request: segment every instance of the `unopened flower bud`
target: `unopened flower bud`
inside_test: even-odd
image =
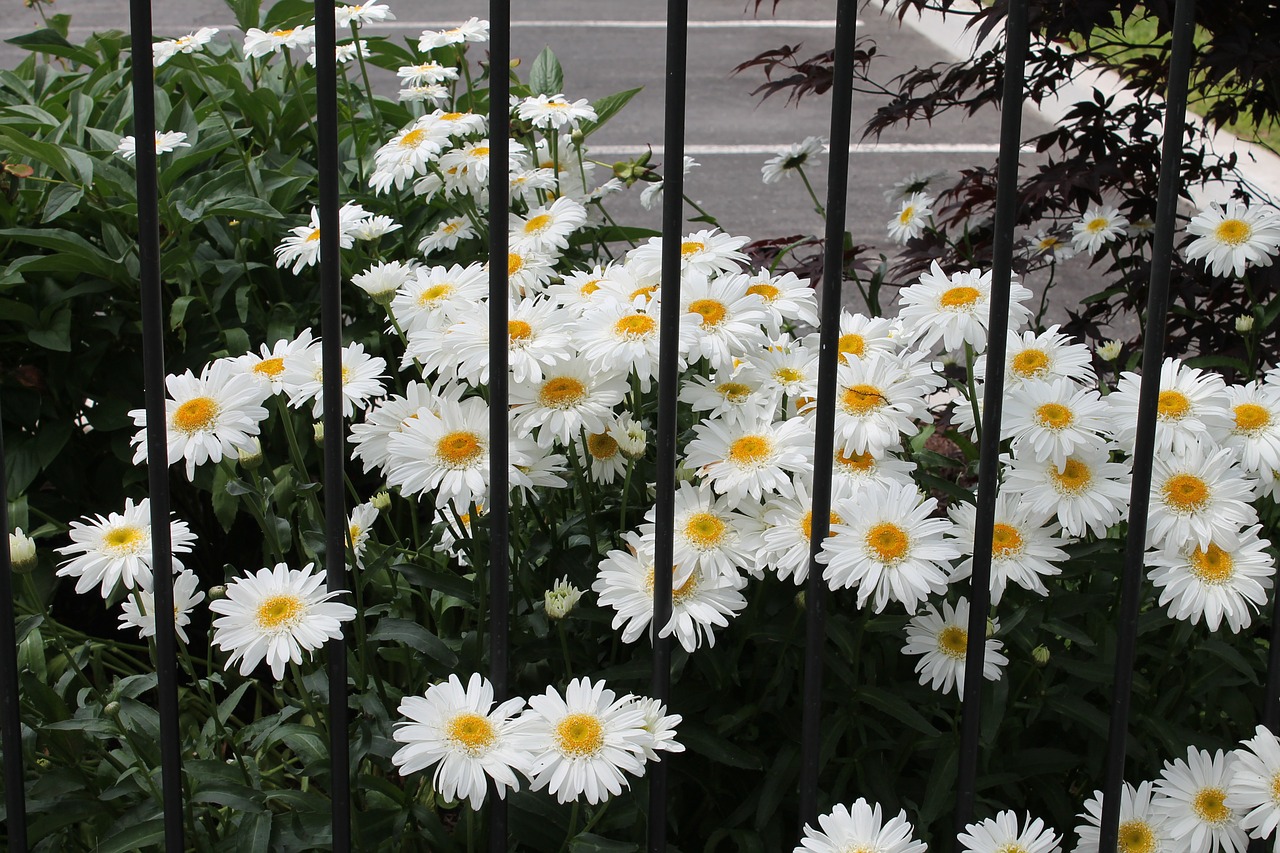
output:
[[[1108,340],[1097,346],[1096,350],[1100,358],[1106,361],[1114,361],[1119,357],[1121,350],[1121,342],[1114,340]]]
[[[1047,646],[1042,644],[1035,647],[1032,651],[1032,657],[1035,663],[1039,666],[1044,666],[1049,662],[1051,655],[1050,651]]]
[[[120,712],[121,708],[120,703],[116,701],[111,701],[104,706],[103,711],[106,716],[113,717],[117,716]]]
[[[574,608],[581,597],[582,593],[568,581],[567,576],[555,582],[551,589],[546,591],[544,599],[545,607],[548,618],[558,620],[565,618]]]
[[[217,585],[210,588],[207,594],[208,600],[212,601],[222,599],[226,597],[226,587],[223,585]]]
[[[571,132],[570,137],[572,144],[576,147],[580,147],[585,138],[583,131],[580,128],[576,127]]]
[[[248,470],[255,470],[262,464],[263,460],[262,446],[258,438],[254,437],[250,437],[251,446],[248,448],[237,448],[238,456],[241,466]]]
[[[16,528],[14,533],[9,534],[9,547],[12,571],[18,574],[29,573],[37,566],[37,556],[35,542],[24,534],[21,528]]]
[[[387,511],[391,506],[391,498],[388,491],[382,490],[374,495],[370,502],[373,507],[380,513]]]
[[[313,434],[314,440],[317,445],[322,445],[324,441],[324,427],[323,422],[316,422],[313,426]]]
[[[638,422],[628,413],[623,413],[619,418],[616,424],[609,429],[609,433],[617,443],[620,451],[629,459],[636,459],[644,456],[647,446],[647,436],[644,426]]]
[[[1240,315],[1235,320],[1235,329],[1240,334],[1246,334],[1252,330],[1254,325],[1254,319],[1252,315]]]
[[[797,610],[801,612],[805,611],[807,606],[806,591],[802,589],[794,595],[794,604]]]

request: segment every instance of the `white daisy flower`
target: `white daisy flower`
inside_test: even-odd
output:
[[[685,751],[685,747],[675,739],[675,727],[682,722],[682,715],[676,714],[668,715],[666,706],[656,699],[632,695],[631,700],[641,709],[644,716],[644,727],[649,736],[649,741],[643,745],[646,759],[650,761],[661,761],[660,752],[671,752],[676,753]]]
[[[534,792],[546,788],[561,803],[582,799],[593,805],[620,794],[630,784],[625,774],[640,776],[644,770],[644,746],[652,740],[645,728],[645,714],[630,695],[620,698],[601,681],[594,683],[584,677],[570,681],[563,697],[550,686],[545,694],[531,696],[528,708],[518,721],[518,745],[530,754],[528,773]]]
[[[1033,331],[1009,332],[1006,345],[1005,387],[1011,390],[1021,387],[1023,383],[1034,380],[1049,382],[1059,378],[1069,379],[1079,384],[1097,387],[1097,378],[1092,367],[1092,357],[1088,348],[1058,331],[1060,327],[1056,324],[1038,334]],[[975,360],[974,375],[980,381],[986,378],[987,355],[983,353]]]
[[[602,299],[597,303],[591,303],[572,327],[573,342],[579,357],[587,362],[592,373],[606,371],[634,373],[640,381],[642,390],[646,390],[657,371],[659,356],[659,314],[645,309],[638,309],[625,303]]]
[[[467,309],[480,303],[488,294],[488,272],[484,265],[476,263],[465,267],[458,265],[415,268],[414,277],[404,284],[391,303],[392,313],[411,341],[403,364],[411,365],[414,358],[423,359],[426,353],[417,351],[420,342],[428,352],[433,351],[441,333],[463,315]],[[418,338],[414,333],[423,333]]]
[[[248,29],[245,34],[243,50],[246,57],[264,57],[284,49],[307,49],[313,44],[315,36],[315,26],[300,26],[291,28],[280,28],[267,32],[255,27]]]
[[[1214,204],[1191,219],[1186,231],[1196,237],[1184,250],[1184,255],[1189,262],[1203,258],[1213,275],[1242,277],[1249,266],[1270,266],[1273,257],[1280,249],[1280,214],[1273,208],[1262,206],[1252,209],[1236,200],[1229,200],[1224,211]]]
[[[1117,340],[1106,340],[1097,345],[1096,350],[1099,357],[1104,361],[1113,362],[1117,360],[1121,352],[1123,344]]]
[[[447,152],[440,157],[439,167],[447,194],[482,197],[487,191],[491,164],[491,148],[489,138],[467,141],[459,147]],[[520,152],[514,150],[510,152],[512,168],[519,168],[523,163]]]
[[[901,350],[901,340],[894,337],[895,321],[887,318],[872,318],[842,310],[840,318],[840,331],[837,348],[840,363],[845,364],[851,360],[866,358],[877,353],[896,354]],[[804,341],[805,346],[816,352],[820,350],[820,333],[816,332],[807,336]]]
[[[569,361],[574,355],[569,338],[557,316],[557,307],[549,300],[526,298],[508,305],[508,366],[513,382],[520,384],[542,381],[545,371],[560,363]],[[428,360],[432,368],[475,386],[488,385],[490,376],[489,350],[490,343],[488,302],[461,309],[457,321],[447,328],[434,357]]]
[[[778,337],[784,324],[803,324],[815,327],[819,325],[819,319],[816,292],[809,279],[803,279],[790,272],[775,276],[764,269],[749,276],[747,293],[759,296],[769,317],[766,328],[771,336]]]
[[[1090,530],[1099,538],[1105,537],[1107,529],[1119,521],[1127,512],[1130,496],[1130,469],[1125,463],[1110,462],[1107,449],[1089,447],[1068,457],[1063,466],[1058,467],[1048,460],[1016,459],[1005,469],[1003,490],[1020,496],[1028,511],[1035,514],[1055,514],[1068,536],[1082,536]]]
[[[621,451],[617,439],[607,429],[601,432],[587,434],[585,444],[580,440],[575,443],[575,451],[578,455],[579,462],[587,472],[587,476],[592,482],[607,485],[624,475],[627,468],[627,458]]]
[[[1072,225],[1072,245],[1075,250],[1087,252],[1092,255],[1098,252],[1104,245],[1122,237],[1129,222],[1114,206],[1093,206],[1088,209],[1079,220]]]
[[[748,278],[744,275],[722,275],[712,279],[694,275],[686,278],[681,292],[680,357],[690,364],[704,358],[715,371],[732,367],[734,359],[762,349],[767,341],[763,326],[768,316],[759,297],[747,293]]]
[[[920,350],[931,350],[940,340],[945,351],[956,352],[966,343],[980,351],[986,350],[988,334],[987,323],[990,315],[991,271],[974,270],[954,273],[948,278],[935,260],[929,272],[922,274],[918,283],[903,289],[899,295],[900,313],[904,334],[913,339]],[[1010,285],[1009,328],[1016,330],[1030,317],[1030,310],[1020,303],[1032,297],[1031,291],[1014,281]]]
[[[36,545],[34,540],[26,535],[21,527],[16,527],[13,533],[8,534],[8,540],[10,563],[12,570],[15,574],[22,574],[27,573],[35,569],[38,561]]]
[[[1216,534],[1208,544],[1165,545],[1164,550],[1148,553],[1146,560],[1153,585],[1161,590],[1159,604],[1168,608],[1171,617],[1194,623],[1203,620],[1210,631],[1216,631],[1224,618],[1231,631],[1236,634],[1251,623],[1252,614],[1265,606],[1274,571],[1274,561],[1266,550],[1271,544],[1258,536],[1261,526],[1255,525],[1244,530]]]
[[[761,542],[760,537],[763,526],[759,520],[729,507],[725,499],[716,497],[708,487],[699,488],[688,482],[680,483],[674,498],[674,533],[673,560],[677,566],[705,568],[726,575],[737,575],[739,571],[754,567]],[[656,508],[651,508],[645,515],[646,524],[641,524],[640,531],[646,536],[656,535]]]
[[[340,65],[353,61],[359,56],[369,57],[368,41],[361,39],[357,42],[335,45],[335,64]],[[308,65],[314,68],[318,63],[318,56],[317,49],[313,45],[306,61]]]
[[[181,147],[191,147],[190,143],[186,142],[187,134],[183,132],[171,131],[155,131],[155,150],[157,155],[171,152]],[[137,155],[136,140],[134,136],[129,135],[122,138],[116,149],[116,153],[127,161],[133,161]]]
[[[1021,830],[1018,825],[1019,821],[1014,811],[1002,811],[994,818],[967,825],[964,832],[957,835],[957,841],[962,847],[962,853],[1010,853],[1015,850],[1021,853],[1061,853],[1061,838],[1039,818],[1032,818],[1029,813]]]
[[[813,441],[810,426],[799,418],[776,423],[763,419],[738,423],[705,421],[694,427],[695,437],[685,446],[684,466],[695,469],[718,494],[727,496],[732,507],[736,508],[749,501],[757,502],[771,494],[794,495],[794,487],[788,474],[804,471],[812,465]]]
[[[370,535],[372,525],[379,515],[379,510],[370,502],[365,502],[354,507],[348,517],[347,521],[348,543],[352,549],[355,565],[362,568],[365,547]]]
[[[391,758],[402,776],[436,766],[431,785],[441,798],[448,800],[467,800],[474,811],[480,809],[487,792],[486,777],[492,780],[499,797],[504,799],[507,789],[519,791],[519,780],[514,771],[527,772],[528,756],[517,744],[515,715],[523,709],[525,701],[520,697],[509,699],[494,708],[494,692],[491,684],[479,674],[472,674],[465,689],[456,674],[450,674],[448,680],[430,686],[423,696],[409,696],[402,699],[397,712],[406,719],[398,720],[391,737],[402,745]]]
[[[753,378],[776,402],[785,397],[798,407],[799,401],[816,399],[818,372],[817,354],[797,343],[788,347],[772,346],[747,355],[748,363],[738,375]]]
[[[357,409],[365,410],[372,399],[384,396],[387,392],[381,381],[386,364],[384,359],[366,354],[363,344],[353,341],[341,351],[341,385],[343,412],[345,418],[351,418]],[[310,347],[285,362],[285,371],[281,379],[291,407],[298,408],[312,401],[312,419],[322,419],[324,408],[323,379],[323,352],[319,340]]]
[[[1241,748],[1234,750],[1227,798],[1224,805],[1240,816],[1240,828],[1254,838],[1269,839],[1275,832],[1280,820],[1280,770],[1280,742],[1263,724],[1255,728],[1255,736],[1241,742]]]
[[[375,171],[370,177],[370,186],[378,193],[386,192],[393,186],[397,189],[403,188],[405,181],[426,174],[430,166],[439,156],[449,142],[448,130],[445,126],[431,122],[416,122],[403,129],[378,149],[375,155]]]
[[[1059,575],[1062,571],[1054,564],[1067,561],[1068,555],[1057,546],[1062,542],[1053,536],[1058,530],[1057,523],[1048,523],[1048,514],[1032,512],[1024,501],[1010,492],[998,494],[992,536],[992,552],[990,584],[992,606],[998,605],[1009,581],[1042,596],[1049,594],[1041,578]],[[954,522],[965,559],[956,568],[950,578],[952,582],[971,577],[977,523],[977,508],[973,504],[961,502],[950,507],[949,515]]]
[[[77,577],[76,593],[84,593],[96,586],[105,600],[109,597],[121,581],[126,589],[148,586],[152,575],[151,523],[149,499],[143,499],[136,506],[131,499],[126,499],[123,513],[112,513],[106,517],[98,515],[85,521],[72,521],[68,532],[72,543],[55,549],[58,553],[72,556],[58,568],[57,577]],[[170,522],[172,564],[175,574],[184,568],[175,554],[190,552],[196,539],[184,521],[175,519]]]
[[[374,241],[387,234],[400,230],[402,226],[389,216],[381,215],[372,215],[353,224],[349,232],[355,239],[365,241]]]
[[[234,359],[234,363],[240,370],[253,378],[257,382],[263,397],[283,392],[282,380],[286,361],[307,350],[313,343],[313,336],[309,327],[299,332],[295,339],[279,339],[269,348],[265,343],[261,345],[260,354],[250,352]]]
[[[168,398],[165,402],[166,413],[167,455],[170,466],[184,459],[187,478],[193,481],[196,467],[207,462],[219,463],[225,457],[235,457],[239,449],[251,450],[267,412],[261,404],[267,395],[258,382],[237,370],[233,360],[221,359],[203,367],[198,379],[190,370],[181,375],[167,375],[165,381]],[[146,433],[147,413],[145,408],[128,412],[138,430],[131,442],[135,447],[134,464],[142,464],[148,457]]]
[[[469,219],[465,215],[445,218],[435,226],[434,230],[422,237],[418,245],[418,251],[425,255],[431,254],[438,251],[455,249],[461,240],[470,239],[477,236],[477,232]]]
[[[550,255],[529,249],[510,248],[508,254],[507,272],[511,295],[523,297],[527,294],[541,292],[554,274],[554,260]]]
[[[151,574],[138,577],[138,588],[134,597],[127,597],[122,604],[122,612],[119,618],[121,631],[130,628],[137,629],[141,638],[156,636],[157,627],[155,617],[154,595],[150,588]],[[184,629],[190,623],[190,611],[206,597],[198,587],[198,579],[191,571],[181,571],[176,574],[173,580],[174,619],[176,636],[184,643],[190,643]]]
[[[553,452],[552,447],[542,447],[531,437],[513,437],[510,441],[509,466],[509,479],[511,488],[520,490],[527,495],[530,502],[541,501],[543,496],[537,494],[538,489],[557,488],[568,488],[569,482],[566,478],[569,463],[568,456]]]
[[[945,170],[932,170],[924,172],[911,172],[906,177],[895,182],[890,189],[884,192],[885,201],[890,203],[907,197],[914,193],[924,192],[928,187],[946,174]]]
[[[510,401],[514,427],[518,435],[532,435],[536,429],[538,443],[546,448],[556,441],[562,446],[570,446],[584,429],[590,434],[603,432],[613,421],[612,409],[620,403],[628,391],[626,376],[608,373],[592,374],[585,363],[575,360],[545,368],[541,379],[511,386]]]
[[[440,400],[438,414],[423,412],[387,438],[388,459],[386,467],[388,485],[400,488],[403,494],[411,495],[435,491],[435,506],[444,508],[451,500],[461,513],[472,505],[486,503],[489,475],[489,416],[487,403],[481,398],[472,397],[461,401]]]
[[[1231,430],[1221,443],[1236,451],[1244,470],[1251,473],[1262,471],[1274,472],[1280,469],[1280,388],[1273,384],[1255,382],[1240,386],[1227,386],[1225,390],[1233,422]]]
[[[1257,514],[1251,504],[1255,497],[1254,484],[1236,467],[1232,452],[1226,448],[1206,449],[1193,444],[1184,455],[1171,455],[1157,452],[1153,461],[1150,501],[1150,517],[1147,530],[1148,546],[1173,547],[1192,544],[1207,549],[1214,540],[1223,541],[1241,528],[1257,522]]]
[[[811,490],[806,477],[796,477],[794,496],[772,496],[759,513],[763,524],[753,574],[760,575],[766,570],[774,571],[780,579],[785,580],[789,577],[798,585],[802,585],[808,577],[810,561],[813,516]],[[850,494],[849,480],[838,479],[832,481],[831,500],[833,504]],[[833,510],[829,515],[829,525],[843,524],[844,519]],[[837,535],[829,531],[828,536]]]
[[[239,661],[239,674],[246,676],[265,658],[276,681],[283,679],[287,663],[302,664],[304,652],[314,652],[328,640],[342,638],[342,623],[355,619],[356,611],[352,606],[330,600],[344,591],[327,591],[323,573],[314,573],[314,564],[309,563],[300,570],[290,570],[285,563],[278,563],[273,569],[263,568],[254,573],[231,581],[226,588],[226,597],[209,603],[210,611],[221,615],[214,622],[213,646],[232,653],[225,664],[229,667]]]
[[[1215,444],[1224,441],[1232,429],[1233,419],[1224,381],[1218,374],[1185,366],[1179,358],[1165,358],[1161,364],[1155,445],[1156,452],[1184,453],[1190,446],[1206,440]],[[1137,417],[1141,378],[1139,374],[1127,371],[1120,375],[1115,391],[1107,395],[1106,401],[1111,408],[1112,427],[1116,440],[1127,453],[1134,453],[1137,430]]]
[[[1047,256],[1050,262],[1065,261],[1075,256],[1076,252],[1063,237],[1056,233],[1048,232],[1041,228],[1029,241],[1030,254],[1033,258],[1039,256]]]
[[[192,54],[210,42],[219,29],[212,27],[203,27],[187,35],[173,39],[157,41],[153,45],[153,64],[157,69],[178,53]]]
[[[1244,853],[1248,837],[1239,822],[1239,816],[1225,803],[1233,775],[1226,755],[1220,750],[1214,753],[1192,747],[1187,749],[1187,760],[1177,759],[1172,763],[1166,762],[1160,778],[1155,784],[1156,795],[1152,805],[1157,812],[1165,816],[1170,836],[1179,840],[1182,848],[1197,853]]]
[[[683,648],[692,654],[704,640],[711,647],[715,641],[714,628],[727,626],[730,619],[746,607],[747,601],[740,591],[747,581],[735,573],[723,574],[713,569],[688,566],[672,566],[672,616],[658,633],[660,637],[675,635]],[[621,639],[630,644],[646,634],[652,640],[653,601],[655,580],[654,543],[651,537],[628,531],[622,535],[628,550],[611,550],[599,564],[597,577],[592,586],[600,606],[614,609],[613,630],[622,629]]]
[[[417,103],[429,101],[436,106],[444,105],[450,99],[450,93],[448,88],[441,84],[423,84],[425,85],[410,86],[398,90],[398,100],[403,103]]]
[[[681,242],[681,269],[683,273],[699,273],[707,277],[723,273],[735,273],[740,271],[740,264],[748,260],[747,256],[739,250],[749,242],[748,237],[735,237],[721,233],[716,228],[696,232],[685,237]],[[628,265],[633,275],[641,279],[652,276],[656,279],[660,274],[662,238],[653,236],[644,244],[628,253]]]
[[[400,432],[412,422],[422,417],[421,410],[425,409],[427,415],[437,416],[443,399],[457,403],[461,399],[465,387],[446,378],[439,380],[434,387],[421,382],[412,381],[407,384],[404,396],[392,396],[370,408],[363,422],[350,426],[350,442],[352,446],[352,459],[362,459],[365,473],[386,465],[390,459],[388,443],[391,436]]]
[[[901,602],[908,613],[914,613],[927,596],[944,592],[947,587],[947,563],[961,555],[954,541],[943,537],[953,531],[954,524],[948,519],[931,517],[937,506],[936,499],[923,497],[914,486],[895,484],[869,484],[856,495],[835,502],[831,510],[843,519],[843,523],[832,525],[833,536],[824,541],[818,560],[825,565],[824,578],[832,589],[858,587],[857,607],[862,608],[874,597],[874,612],[880,613],[891,600]]]
[[[548,619],[558,620],[566,618],[581,598],[582,592],[568,580],[567,575],[555,582],[551,588],[544,593],[544,608]]]
[[[450,82],[459,78],[459,70],[432,60],[415,65],[399,67],[397,71],[397,76],[404,85],[413,86],[426,85]]]
[[[776,156],[767,161],[761,169],[763,182],[767,184],[776,183],[784,177],[788,177],[808,165],[817,165],[817,155],[824,153],[827,143],[825,138],[818,136],[811,136],[778,152]]]
[[[364,271],[353,275],[352,282],[380,305],[386,305],[393,299],[395,294],[414,274],[413,266],[396,261],[378,262]]]
[[[550,205],[533,208],[527,216],[511,215],[510,245],[515,248],[525,248],[543,252],[559,252],[568,248],[568,237],[587,222],[586,209],[577,201],[562,197],[554,200]]]
[[[395,20],[395,15],[386,4],[375,0],[369,2],[352,5],[338,5],[335,10],[336,27],[344,28],[378,22]]]
[[[949,602],[943,600],[941,615],[930,602],[922,613],[918,613],[909,620],[906,629],[907,644],[902,648],[903,654],[921,656],[915,667],[920,684],[945,694],[954,690],[957,696],[963,698],[968,637],[969,601],[961,595],[953,609]],[[983,665],[983,678],[989,681],[998,681],[1002,676],[1002,668],[1008,664],[1008,658],[1001,653],[1003,645],[999,640],[987,638],[984,642]],[[991,619],[989,633],[999,633],[999,621]]]
[[[1108,444],[1104,436],[1109,427],[1108,410],[1098,391],[1092,388],[1082,388],[1070,379],[1060,378],[1051,381],[1033,380],[1023,382],[1017,392],[1009,395],[1002,425],[1002,438],[1013,438],[1012,448],[1015,458],[1030,456],[1038,460],[1048,460],[1061,471],[1068,457],[1091,448],[1103,448]]]
[[[761,379],[748,373],[744,375],[736,375],[728,371],[721,371],[709,377],[695,375],[684,381],[678,395],[678,401],[690,404],[692,411],[702,416],[706,422],[723,421],[727,423],[751,423],[772,417],[776,402],[766,390]]]
[[[902,435],[915,435],[919,430],[919,421],[928,417],[926,397],[942,386],[943,382],[917,352],[914,356],[879,354],[862,359],[852,359],[838,366],[836,381],[835,445],[846,455],[868,453],[880,458],[899,443]],[[803,410],[810,422],[816,417],[816,401]]]
[[[1152,806],[1153,787],[1151,782],[1144,781],[1136,788],[1126,782],[1122,788],[1117,839],[1117,853],[1170,853],[1173,845],[1163,816],[1156,813]],[[1099,853],[1100,833],[1104,798],[1101,791],[1096,791],[1084,804],[1085,811],[1077,816],[1087,821],[1075,827],[1079,841],[1073,853]]]
[[[645,455],[648,442],[646,424],[635,419],[630,412],[623,411],[617,418],[616,422],[609,430],[610,435],[614,438],[623,454],[630,459],[639,459]]]
[[[488,41],[490,22],[472,17],[457,27],[438,31],[423,31],[418,44],[418,50],[424,52],[453,44],[475,43]]]
[[[519,103],[516,112],[520,119],[530,122],[533,126],[556,131],[566,127],[574,129],[583,121],[596,121],[598,117],[595,110],[585,98],[570,103],[562,93],[551,96],[543,94],[526,98]]]
[[[310,225],[294,227],[275,249],[277,269],[292,266],[291,272],[296,275],[304,268],[318,263],[320,251],[320,233],[319,210],[313,206],[310,216]],[[348,202],[339,209],[339,244],[341,249],[350,249],[354,244],[353,229],[370,215],[360,205]]]
[[[840,804],[818,818],[819,830],[806,823],[804,837],[792,853],[847,853],[851,851],[873,851],[877,853],[925,853],[928,845],[914,838],[914,829],[908,820],[905,810],[885,822],[879,804],[870,804],[861,797],[850,806]]]
[[[897,215],[886,223],[889,238],[899,244],[905,244],[910,240],[920,236],[928,225],[932,215],[933,198],[923,193],[913,193],[902,201]]]
[[[894,482],[907,485],[914,485],[912,474],[917,467],[914,462],[897,458],[890,454],[876,456],[868,452],[850,454],[836,447],[833,460],[833,472],[836,481],[849,484],[851,492],[856,492],[869,483],[880,482],[885,483]]]

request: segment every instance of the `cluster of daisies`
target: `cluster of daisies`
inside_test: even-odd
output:
[[[1280,742],[1262,725],[1233,752],[1199,750],[1189,746],[1185,759],[1165,763],[1159,779],[1134,786],[1126,783],[1121,790],[1116,849],[1125,853],[1157,853],[1170,850],[1186,853],[1245,853],[1251,839],[1270,839],[1280,821]],[[927,845],[915,839],[905,811],[885,821],[879,806],[860,799],[851,806],[842,805],[818,819],[818,827],[808,826],[796,853],[840,853],[851,850],[874,850],[878,853],[924,853]],[[965,853],[1062,853],[1064,838],[1039,819],[1028,814],[1021,821],[1013,811],[1003,811],[995,817],[971,824],[957,838],[957,849]],[[1099,853],[1104,793],[1096,790],[1079,815],[1074,853]]]

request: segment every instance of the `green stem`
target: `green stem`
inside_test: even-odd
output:
[[[974,420],[975,436],[979,441],[981,437],[981,416],[977,396],[974,368],[975,355],[972,345],[965,343],[966,371],[966,383]]]
[[[289,48],[283,46],[284,63],[288,82],[294,89],[300,102],[305,105],[307,102],[303,94],[294,69]],[[319,144],[319,137],[313,122],[311,110],[304,106],[304,116],[313,142],[318,150]]]
[[[826,216],[824,207],[818,198],[802,166],[799,166],[797,171],[815,206],[815,211],[825,220]]]
[[[572,448],[567,454],[574,474],[586,519],[593,550],[593,558],[598,557],[600,553],[599,543],[594,514],[594,504],[591,497],[592,493],[583,470],[576,448]],[[582,427],[580,435],[583,449],[587,450],[588,444],[586,428]]]

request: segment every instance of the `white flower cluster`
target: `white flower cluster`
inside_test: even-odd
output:
[[[512,698],[495,707],[493,686],[479,674],[472,674],[465,689],[457,675],[430,687],[423,696],[405,697],[398,709],[403,718],[392,735],[402,746],[392,757],[402,776],[436,766],[432,787],[446,800],[468,800],[473,809],[479,809],[486,795],[486,777],[491,779],[500,798],[510,789],[519,791],[518,773],[528,778],[534,791],[546,789],[562,803],[584,799],[594,805],[617,795],[630,785],[628,776],[642,777],[647,761],[660,761],[659,752],[682,752],[685,748],[673,738],[682,716],[668,714],[660,701],[630,694],[619,697],[602,682],[580,677],[570,682],[563,696],[553,688],[527,699]]]

